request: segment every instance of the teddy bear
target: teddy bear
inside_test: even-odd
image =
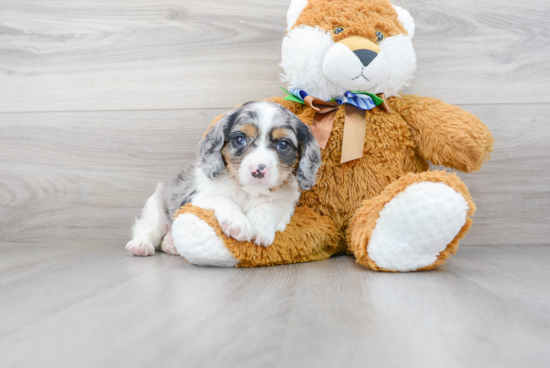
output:
[[[287,15],[287,33],[283,40],[281,66],[284,70],[285,96],[268,99],[280,104],[295,114],[310,127],[322,150],[323,163],[318,173],[317,183],[311,190],[303,191],[293,217],[284,231],[278,232],[272,245],[264,248],[251,242],[239,242],[225,235],[211,212],[191,205],[182,206],[175,217],[172,234],[175,246],[180,254],[193,264],[229,267],[257,267],[323,260],[337,254],[353,255],[358,263],[372,270],[390,272],[405,272],[429,270],[441,265],[457,250],[459,241],[469,231],[476,207],[467,187],[456,174],[444,171],[430,170],[429,162],[468,173],[479,170],[490,155],[494,141],[489,129],[475,116],[457,107],[433,98],[398,94],[408,84],[416,69],[416,58],[412,41],[415,31],[414,19],[409,12],[384,0],[292,0]]]

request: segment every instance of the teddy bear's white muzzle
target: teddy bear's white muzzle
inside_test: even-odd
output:
[[[348,91],[360,91],[374,93],[383,93],[385,84],[388,74],[388,65],[383,51],[375,44],[369,40],[359,37],[342,40],[331,47],[326,54],[323,61],[323,72],[328,80],[340,87]]]

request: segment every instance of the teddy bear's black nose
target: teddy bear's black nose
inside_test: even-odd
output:
[[[360,60],[365,67],[369,65],[378,55],[379,54],[375,52],[370,50],[364,49],[361,49],[353,51],[354,53]]]

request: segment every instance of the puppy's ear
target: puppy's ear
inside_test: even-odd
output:
[[[199,143],[199,165],[206,176],[212,180],[218,177],[225,169],[225,165],[221,152],[224,146],[226,137],[233,112],[229,112],[222,117],[217,123],[208,130],[205,136]]]
[[[318,143],[314,137],[309,126],[305,125],[298,117],[293,117],[292,123],[295,127],[297,136],[300,146],[299,150],[300,154],[300,160],[296,176],[297,176],[299,186],[303,190],[309,190],[316,184],[317,174],[318,170],[322,163],[321,150]]]

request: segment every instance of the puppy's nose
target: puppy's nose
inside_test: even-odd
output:
[[[255,178],[262,179],[267,173],[266,165],[262,164],[261,164],[254,168],[252,170],[251,175]]]

